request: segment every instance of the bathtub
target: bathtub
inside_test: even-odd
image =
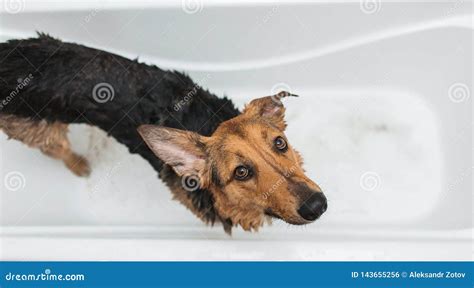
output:
[[[106,50],[166,68],[186,71],[195,81],[219,95],[227,95],[240,107],[253,98],[268,95],[279,90],[288,90],[301,96],[286,100],[288,129],[287,136],[304,157],[307,174],[323,188],[329,200],[329,209],[320,220],[305,226],[293,226],[277,220],[255,233],[247,233],[235,228],[231,238],[220,227],[207,227],[175,200],[148,163],[97,129],[81,125],[72,125],[70,131],[74,149],[90,160],[93,172],[89,178],[76,178],[61,163],[0,134],[2,188],[0,222],[1,259],[14,260],[473,260],[472,119],[473,11],[470,1],[434,2],[349,1],[304,3],[282,2],[275,3],[174,1],[153,2],[133,1],[87,3],[74,1],[70,3],[6,0],[0,20],[0,40],[33,36],[38,30],[62,39]]]

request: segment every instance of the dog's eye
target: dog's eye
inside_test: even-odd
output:
[[[275,138],[274,143],[275,147],[280,151],[284,152],[287,151],[288,147],[286,142],[285,139],[280,136],[279,136]]]
[[[238,180],[245,180],[251,177],[251,172],[247,167],[243,166],[239,166],[235,169],[234,174],[235,178]]]

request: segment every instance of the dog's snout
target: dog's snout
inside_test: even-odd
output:
[[[327,209],[327,199],[323,193],[317,192],[319,193],[313,193],[307,200],[303,202],[298,210],[299,215],[306,220],[313,221],[320,217]]]

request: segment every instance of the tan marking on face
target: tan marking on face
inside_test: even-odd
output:
[[[214,163],[218,164],[219,177],[225,182],[224,187],[210,187],[215,197],[215,208],[224,217],[230,218],[234,223],[242,226],[245,230],[256,229],[263,224],[266,211],[288,222],[295,224],[303,224],[308,222],[298,215],[297,210],[304,200],[291,187],[297,183],[303,183],[316,191],[321,191],[319,187],[303,173],[301,156],[291,146],[282,131],[264,121],[253,120],[241,115],[221,125],[207,144]],[[245,166],[252,170],[254,176],[245,181],[234,180],[234,170],[241,165]],[[274,147],[273,140],[279,136],[287,140],[288,148],[287,152],[280,152]]]

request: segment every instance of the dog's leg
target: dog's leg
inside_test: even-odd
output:
[[[39,149],[45,154],[56,159],[62,160],[68,168],[75,174],[79,176],[88,176],[90,173],[90,168],[86,159],[72,151],[67,135],[67,125],[59,122],[48,123],[46,120],[36,121],[27,118],[23,118],[10,115],[0,115],[0,127],[10,138],[18,140],[26,144],[30,147]]]
[[[48,131],[45,136],[45,140],[39,148],[43,153],[51,157],[62,160],[68,168],[71,171],[78,176],[88,176],[90,173],[90,168],[89,164],[85,158],[75,153],[71,150],[70,143],[67,137],[68,126],[69,125],[57,122],[48,125]]]

